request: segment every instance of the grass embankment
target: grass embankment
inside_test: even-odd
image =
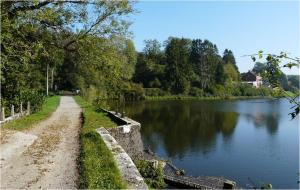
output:
[[[108,128],[116,126],[105,113],[96,111],[96,108],[78,96],[74,97],[76,101],[83,109],[83,124],[82,129],[80,135],[81,149],[80,160],[81,172],[81,176],[80,189],[121,189],[126,188],[126,184],[122,181],[120,173],[113,158],[113,156],[95,129],[102,127]]]
[[[250,99],[267,98],[274,98],[270,96],[238,96],[220,97],[204,97],[188,96],[174,95],[170,95],[168,96],[146,96],[145,99],[148,100],[228,100],[245,99]]]
[[[4,128],[18,130],[22,130],[27,129],[41,121],[47,118],[55,111],[58,106],[60,102],[60,97],[58,96],[53,96],[45,99],[45,101],[42,106],[41,110],[37,112],[32,114],[15,120],[7,123],[3,125]]]

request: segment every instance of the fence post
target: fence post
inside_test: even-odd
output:
[[[14,114],[14,105],[11,105],[11,115],[13,118]]]
[[[20,115],[23,115],[23,105],[21,101],[20,104]]]
[[[30,102],[28,100],[27,105],[27,113],[29,116],[30,112]]]
[[[3,106],[1,109],[1,113],[0,117],[1,115],[0,119],[1,121],[5,121],[5,108]]]

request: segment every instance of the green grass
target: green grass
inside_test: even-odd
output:
[[[80,96],[74,97],[76,101],[83,109],[83,124],[80,136],[81,146],[80,160],[81,176],[80,189],[121,189],[126,188],[126,185],[121,178],[121,176],[111,153],[100,136],[95,129],[102,127],[108,128],[118,126],[108,118],[104,112],[97,112],[95,108],[90,104],[84,101]]]
[[[290,91],[285,91],[284,94],[285,96],[290,97],[295,97],[297,94]]]
[[[47,97],[46,99],[42,106],[41,110],[35,113],[18,119],[7,123],[3,125],[4,128],[18,130],[22,130],[27,129],[41,121],[47,118],[55,111],[58,106],[60,102],[60,97],[58,96]]]

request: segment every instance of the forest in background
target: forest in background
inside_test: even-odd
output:
[[[16,105],[16,112],[20,103],[30,101],[34,112],[39,109],[46,96],[64,91],[73,91],[78,89],[83,96],[90,101],[96,101],[109,98],[123,98],[127,100],[133,100],[142,99],[146,96],[157,96],[178,95],[215,97],[246,96],[263,96],[276,95],[273,90],[267,87],[256,89],[249,85],[241,83],[241,77],[232,51],[227,49],[221,54],[216,45],[208,40],[169,37],[162,46],[157,40],[146,40],[143,52],[137,52],[131,39],[131,34],[129,30],[130,22],[128,16],[135,13],[134,2],[126,1],[97,1],[93,2],[79,1],[57,1],[47,0],[42,2],[36,1],[1,1],[1,106],[8,107],[12,104]],[[299,76],[287,76],[282,73],[280,79],[280,85],[284,90],[299,91]],[[256,63],[253,69],[256,73],[263,73],[267,66],[262,63]]]

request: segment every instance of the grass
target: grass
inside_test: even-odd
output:
[[[32,114],[18,119],[7,123],[3,125],[4,128],[18,130],[22,130],[27,129],[41,121],[47,118],[55,111],[58,106],[60,102],[60,97],[58,96],[47,97],[41,109],[41,110],[37,112]]]
[[[76,95],[75,100],[83,109],[83,124],[82,129],[80,135],[81,149],[80,158],[81,176],[80,189],[122,189],[126,188],[126,185],[121,178],[120,173],[113,158],[112,154],[103,141],[100,136],[95,129],[102,127],[108,128],[112,127],[116,127],[116,124],[109,119],[104,112],[97,112],[95,107],[88,103],[80,97]]]

